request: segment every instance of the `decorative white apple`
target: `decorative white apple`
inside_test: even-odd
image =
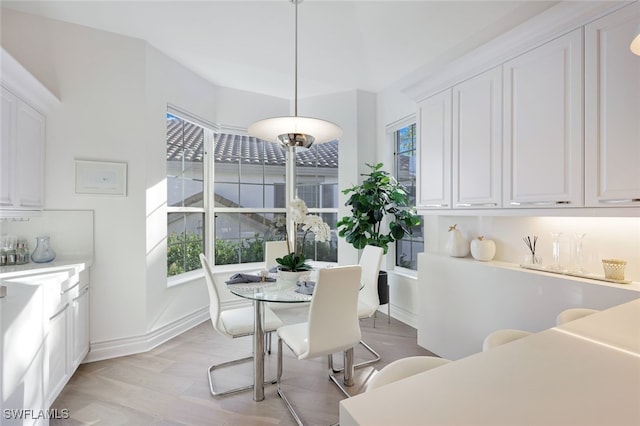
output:
[[[472,240],[470,245],[471,253],[474,259],[481,261],[489,261],[493,259],[495,255],[496,250],[496,246],[493,240],[486,239],[482,236],[478,236],[477,238]]]

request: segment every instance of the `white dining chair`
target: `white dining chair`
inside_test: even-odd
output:
[[[277,265],[276,259],[284,256],[288,254],[288,250],[287,241],[265,241],[264,256],[265,268],[269,269]]]
[[[282,326],[277,330],[278,338],[278,358],[277,373],[278,393],[285,403],[290,412],[298,424],[302,424],[300,418],[282,389],[281,382],[283,367],[283,343],[289,347],[297,359],[301,360],[324,356],[337,352],[344,352],[344,358],[345,366],[343,374],[343,383],[347,386],[353,386],[353,354],[354,348],[361,339],[361,334],[357,312],[358,294],[360,288],[361,270],[360,265],[353,265],[322,269],[318,271],[318,277],[309,309],[308,322]],[[351,396],[340,383],[330,369],[329,377],[347,397]]]
[[[484,339],[482,349],[483,351],[487,351],[500,345],[502,345],[518,339],[526,337],[533,333],[527,331],[514,329],[501,329],[495,331],[491,333]]]
[[[450,360],[434,356],[415,356],[398,359],[389,364],[376,373],[370,380],[366,389],[367,392],[377,388],[431,369],[441,366],[450,362]]]
[[[561,325],[571,321],[573,321],[584,317],[590,315],[597,313],[599,310],[587,308],[570,308],[561,312],[556,318],[556,325]]]
[[[209,296],[209,308],[210,318],[214,329],[219,333],[225,336],[234,338],[254,335],[254,309],[251,307],[237,308],[226,310],[221,310],[220,299],[209,262],[204,254],[200,254],[200,259],[205,275],[205,279]],[[212,365],[208,369],[208,378],[210,391],[213,396],[220,396],[248,390],[253,388],[253,384],[233,389],[222,391],[215,391],[213,384],[213,379],[212,375],[214,370],[246,362],[252,361],[254,356],[250,355],[246,357]],[[267,347],[270,347],[270,334],[284,323],[268,308],[264,308],[263,326],[265,333],[265,337],[268,341]],[[267,383],[271,383],[274,381],[268,381]]]
[[[378,291],[378,278],[381,267],[384,250],[380,247],[367,245],[363,250],[359,263],[362,269],[362,281],[365,285],[360,291],[358,297],[358,315],[359,319],[366,319],[373,316],[375,322],[375,315],[380,305]],[[376,363],[381,359],[380,354],[376,351],[368,344],[363,340],[358,343],[373,355],[373,359],[361,362],[354,365],[355,369]],[[334,368],[333,355],[331,354],[328,359],[330,369],[335,373],[342,371],[342,368]]]

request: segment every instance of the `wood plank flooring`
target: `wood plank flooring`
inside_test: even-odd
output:
[[[206,372],[209,365],[251,354],[251,337],[232,339],[217,334],[209,320],[192,329],[147,353],[81,365],[51,408],[69,410],[70,418],[65,420],[52,420],[51,424],[56,426],[77,425],[155,425],[160,426],[195,425],[296,425],[276,391],[276,385],[265,385],[265,401],[253,402],[251,391],[215,398],[210,395]],[[344,396],[328,379],[326,357],[301,361],[294,358],[285,346],[282,387],[305,423],[311,425],[326,425],[338,422],[338,403]],[[382,360],[375,365],[357,369],[355,375],[356,385],[348,390],[354,395],[364,391],[367,380],[386,364],[402,357],[431,354],[416,344],[416,330],[394,319],[388,324],[386,316],[379,311],[374,329],[373,319],[361,320],[362,338],[381,354]],[[251,362],[214,372],[215,386],[223,389],[251,383],[252,371]],[[286,324],[306,321],[306,309],[295,308],[276,311]],[[272,354],[265,357],[265,378],[275,378],[277,342],[274,334]],[[360,346],[355,351],[356,362],[367,358],[371,355]],[[336,365],[342,365],[342,357],[335,355]]]

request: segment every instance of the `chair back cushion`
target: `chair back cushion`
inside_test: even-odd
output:
[[[429,370],[451,362],[450,360],[433,356],[414,356],[412,357],[402,358],[389,364],[376,373],[367,385],[366,392],[379,387]]]
[[[366,312],[360,312],[360,316],[368,317],[374,314],[380,305],[378,291],[378,278],[381,267],[383,254],[383,248],[374,246],[366,245],[361,256],[359,264],[362,269],[362,279],[364,283],[364,287],[359,294],[359,298],[361,302],[361,306]]]
[[[309,358],[338,352],[356,346],[361,339],[361,335],[357,310],[358,302],[358,295],[361,284],[361,267],[357,265],[320,269],[309,310],[308,331],[308,352],[299,358]]]
[[[265,244],[264,256],[266,269],[269,269],[277,265],[276,259],[285,256],[288,252],[287,245],[287,241],[266,241]]]
[[[219,297],[213,276],[213,274],[208,261],[204,254],[200,253],[199,257],[205,274],[205,279],[210,300],[209,307],[210,316],[214,329],[223,334],[228,334],[221,324],[220,317],[220,301]]]

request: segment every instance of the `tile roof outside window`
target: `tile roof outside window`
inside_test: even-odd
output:
[[[240,157],[242,164],[260,164],[264,156],[264,165],[282,166],[286,164],[285,150],[279,144],[261,140],[250,136],[229,134],[222,133],[217,135],[214,150],[214,162],[219,163],[227,163],[236,161]],[[202,151],[201,146],[204,142],[203,128],[190,122],[167,118],[167,161],[179,160],[194,161],[202,161]],[[338,140],[321,144],[317,144],[310,150],[296,149],[297,167],[313,167],[338,168]],[[184,142],[180,139],[184,134]]]

